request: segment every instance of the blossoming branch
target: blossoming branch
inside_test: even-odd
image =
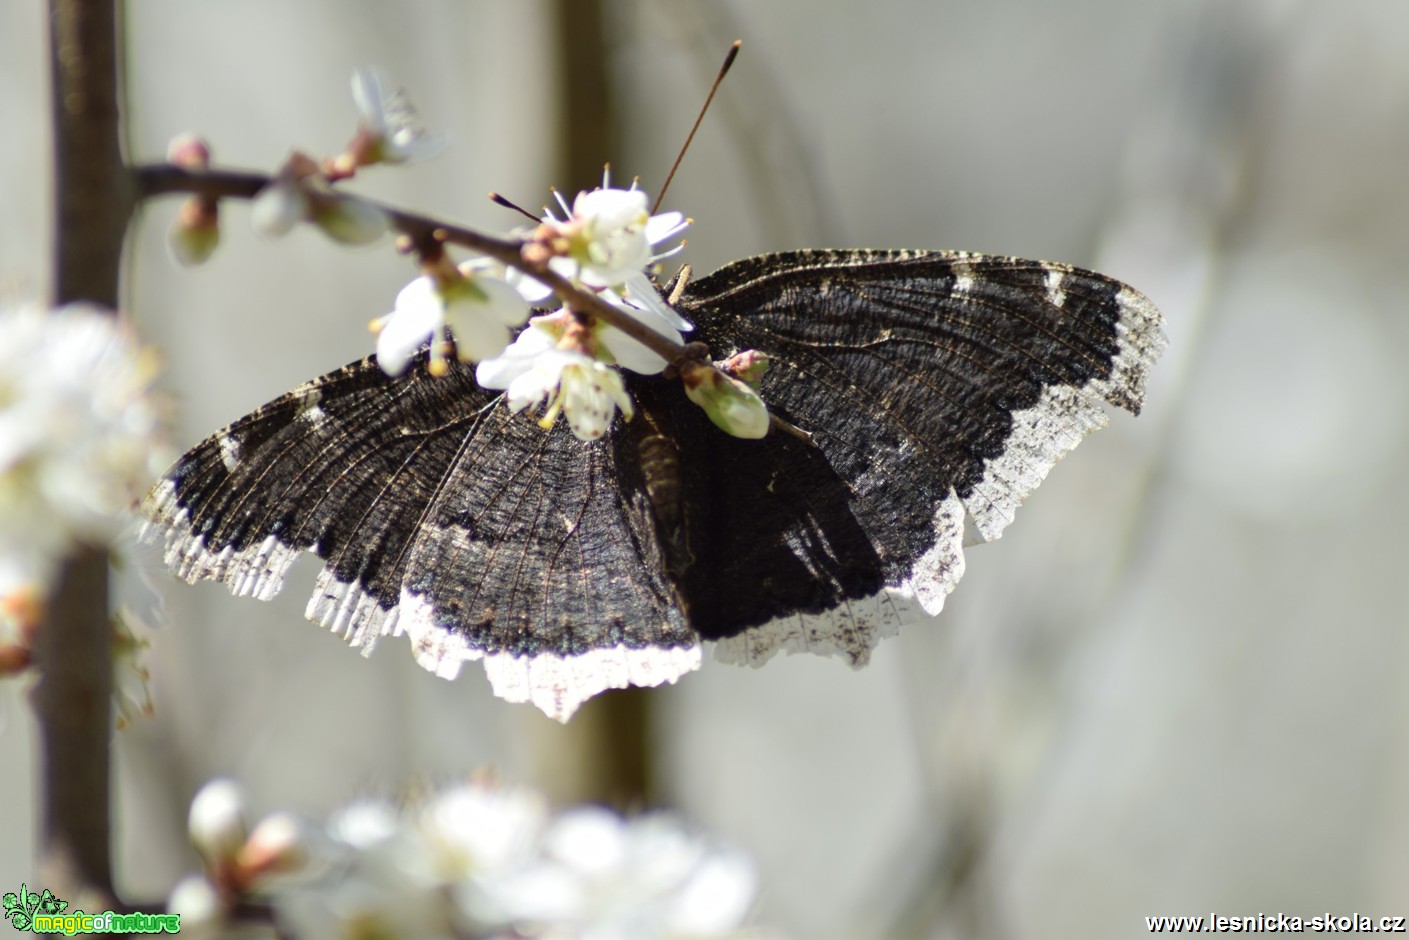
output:
[[[635,186],[614,189],[607,174],[600,188],[579,194],[571,203],[555,192],[562,216],[548,210],[534,227],[499,238],[388,207],[347,193],[338,185],[372,165],[411,163],[440,151],[445,140],[421,128],[404,94],[388,94],[384,78],[372,69],[356,73],[352,89],[362,118],[344,152],[320,162],[296,151],[273,176],[213,170],[205,143],[186,137],[173,143],[167,166],[138,168],[137,179],[143,196],[182,191],[191,194],[170,234],[173,253],[181,262],[200,263],[218,244],[218,200],[233,197],[253,200],[252,222],[261,233],[277,238],[299,224],[313,224],[338,242],[364,245],[392,228],[403,236],[403,248],[417,254],[422,273],[398,293],[391,313],[373,320],[378,363],[392,377],[403,373],[422,346],[429,345],[427,367],[434,376],[446,373],[448,355],[477,364],[476,379],[486,389],[505,390],[508,407],[515,411],[540,407],[545,429],[562,415],[578,438],[591,441],[604,435],[618,410],[629,420],[635,412],[621,372],[679,374],[689,396],[722,430],[739,437],[762,437],[771,426],[768,412],[750,381],[708,362],[706,347],[683,342],[692,327],[662,296],[651,276],[661,261],[676,254],[684,244],[668,247],[690,223],[679,212],[650,213],[647,195]],[[458,263],[449,258],[448,246],[468,248],[478,256]]]

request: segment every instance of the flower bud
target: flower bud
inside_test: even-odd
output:
[[[216,201],[207,197],[193,196],[183,202],[176,219],[168,231],[167,244],[173,258],[182,266],[193,267],[203,263],[211,257],[219,243],[218,206]]]
[[[711,366],[700,364],[690,364],[682,368],[682,378],[687,396],[704,410],[714,424],[732,436],[749,439],[759,439],[767,434],[770,424],[769,414],[763,401],[749,385]]]
[[[258,193],[253,201],[251,219],[252,225],[257,233],[266,237],[275,238],[284,236],[297,224],[310,218],[314,211],[313,194],[308,184],[320,174],[316,161],[301,152],[292,151],[271,183]]]
[[[246,841],[246,828],[243,809],[243,795],[237,784],[224,778],[210,781],[198,792],[191,804],[188,820],[188,832],[192,842],[210,867],[218,869],[234,858]]]
[[[237,868],[250,883],[264,874],[293,872],[307,865],[306,835],[299,820],[289,813],[275,813],[264,818],[254,829],[238,853],[236,860]]]
[[[718,363],[717,367],[726,374],[746,383],[756,390],[772,362],[767,355],[756,350],[747,350]]]
[[[193,932],[198,936],[214,936],[224,920],[224,906],[217,890],[208,880],[200,876],[189,876],[177,884],[168,899],[167,908],[169,912],[180,916],[182,934]]]
[[[208,144],[200,136],[190,133],[185,133],[175,137],[169,142],[167,152],[167,161],[174,166],[189,170],[208,170],[211,155]]]
[[[253,201],[251,211],[251,223],[256,232],[264,237],[275,238],[284,236],[309,215],[309,202],[307,194],[298,180],[281,176],[258,193]]]
[[[388,229],[388,218],[382,210],[371,204],[355,197],[344,195],[336,195],[317,199],[314,206],[313,222],[336,242],[349,245],[366,245],[376,240]]]

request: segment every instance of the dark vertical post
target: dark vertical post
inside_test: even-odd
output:
[[[41,675],[34,697],[41,737],[40,883],[62,897],[77,897],[80,892],[111,896],[109,792],[112,681],[111,630],[107,605],[107,556],[102,550],[82,548],[66,562],[47,605],[45,620],[36,638],[36,661]],[[56,211],[53,300],[57,305],[80,300],[116,308],[122,240],[131,208],[131,186],[120,152],[117,10],[112,0],[49,0]]]
[[[653,691],[632,688],[607,692],[586,703],[565,729],[547,728],[537,737],[540,771],[551,797],[564,802],[595,801],[630,809],[653,805],[660,798],[653,791],[651,735]],[[557,0],[556,9],[557,39],[563,121],[558,181],[569,200],[578,191],[600,185],[604,163],[620,154],[621,143],[611,78],[603,0]],[[625,184],[630,173],[614,173],[616,183]]]

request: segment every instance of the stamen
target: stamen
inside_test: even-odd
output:
[[[650,258],[651,263],[656,263],[674,256],[683,251],[689,242],[683,240],[675,246],[663,252],[654,255]]]
[[[565,217],[570,219],[572,216],[572,210],[562,194],[556,187],[550,187],[550,191],[557,200],[563,211],[565,213]]]
[[[550,404],[548,409],[538,423],[540,427],[546,430],[551,429],[555,423],[562,407],[564,395],[560,384],[556,394]]]
[[[432,338],[430,348],[430,360],[427,367],[428,373],[435,377],[442,377],[448,373],[449,367],[446,359],[449,346],[449,342],[444,337],[443,327]]]

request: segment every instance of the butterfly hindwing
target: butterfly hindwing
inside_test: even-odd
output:
[[[902,583],[916,559],[935,541],[933,521],[937,512],[924,489],[880,467],[863,481],[842,477],[821,449],[788,433],[774,432],[759,440],[737,439],[717,430],[672,380],[651,380],[633,385],[639,413],[622,435],[640,452],[669,467],[659,474],[669,484],[643,487],[652,497],[665,562],[691,626],[728,659],[757,662],[779,648],[839,655],[858,665],[866,660],[877,639],[914,615],[913,603],[886,588]],[[783,640],[765,650],[756,642],[755,627],[773,623]]]

